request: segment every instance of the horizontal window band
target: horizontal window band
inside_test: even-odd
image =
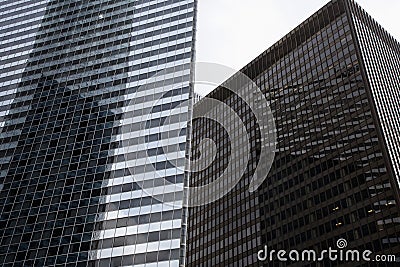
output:
[[[97,239],[99,246],[102,249],[121,247],[133,245],[159,241],[176,239],[180,239],[181,233],[181,229],[179,228],[177,229],[170,229],[166,230],[160,229],[160,231],[151,232],[131,235],[127,234],[126,236],[117,237],[106,239]],[[92,241],[95,242],[97,241]]]
[[[174,221],[182,219],[182,212],[179,208],[174,210],[165,211],[161,212],[157,212],[128,217],[117,219],[108,220],[104,221],[105,220],[98,221],[99,225],[100,229],[98,230],[104,230],[113,229],[121,227],[138,226],[142,224],[146,224],[167,221]],[[172,229],[177,228],[175,224],[175,228],[173,224],[164,227],[164,229]]]
[[[165,220],[158,222],[137,225],[131,226],[124,226],[106,230],[100,229],[93,233],[92,240],[106,239],[114,237],[123,237],[127,235],[134,235],[143,233],[158,232],[162,230],[169,229],[174,229],[181,228],[181,219],[177,219],[173,220]]]

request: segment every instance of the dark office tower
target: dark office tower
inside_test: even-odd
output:
[[[338,249],[336,242],[341,238],[348,240],[347,249],[371,250],[374,254],[394,254],[400,262],[399,144],[400,102],[400,44],[386,32],[354,2],[349,0],[336,0],[329,3],[242,69],[261,89],[274,114],[277,131],[277,147],[274,162],[267,177],[255,194],[249,193],[246,183],[254,170],[254,165],[250,164],[240,183],[225,197],[204,207],[191,208],[189,212],[188,257],[189,266],[274,266],[291,265],[295,266],[368,265],[365,261],[355,262],[330,261],[326,258],[320,263],[287,261],[284,265],[274,257],[274,261],[257,261],[257,252],[267,245],[269,250],[295,250],[313,249],[320,252],[330,247]],[[214,139],[219,147],[212,165],[194,174],[190,181],[195,184],[214,180],[226,165],[232,152],[223,128],[214,121],[203,118],[193,122],[193,157],[211,152],[200,141],[205,138]],[[260,141],[257,137],[257,121],[251,122],[251,113],[247,105],[235,94],[226,90],[224,84],[208,95],[230,105],[242,119],[251,139],[252,149],[258,153]],[[194,108],[194,112],[214,112],[205,106],[204,101],[199,101]],[[263,164],[255,155],[251,156],[259,164]]]
[[[186,134],[186,122],[190,118],[191,108],[186,100],[191,98],[191,64],[193,60],[194,27],[196,0],[42,0],[3,0],[0,6],[0,266],[178,266],[184,263],[186,215],[183,196]],[[150,106],[151,116],[159,118],[158,125],[151,119],[143,128],[150,134],[137,138]],[[165,156],[157,149],[160,143],[171,145],[174,154]],[[168,112],[179,104],[180,108],[169,121]],[[165,73],[155,82],[148,79],[161,71]]]

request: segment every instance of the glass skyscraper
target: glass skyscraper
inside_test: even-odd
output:
[[[206,97],[220,100],[230,106],[242,120],[249,137],[251,156],[247,169],[234,189],[220,200],[202,207],[192,207],[189,211],[187,266],[396,266],[393,262],[339,261],[331,261],[326,257],[319,261],[294,261],[288,259],[287,254],[292,250],[300,251],[313,249],[318,252],[329,248],[338,249],[337,240],[346,239],[348,249],[372,251],[372,259],[377,255],[395,255],[398,266],[400,259],[400,206],[399,187],[400,67],[400,44],[352,0],[333,0],[326,5],[243,68],[241,72],[251,78],[262,91],[274,114],[277,133],[277,148],[273,165],[265,180],[255,193],[249,193],[249,177],[255,176],[255,166],[262,163],[259,158],[260,140],[257,123],[248,105],[236,94],[226,89],[226,84],[235,83],[235,75]],[[191,182],[197,184],[214,180],[225,170],[234,151],[224,127],[212,120],[202,118],[193,121],[193,144],[192,155],[214,155],[210,146],[204,145],[203,139],[212,139],[218,148],[211,165],[205,167],[199,162],[201,170],[193,175]],[[268,246],[269,251],[285,250],[287,262],[278,261],[277,257],[263,261],[258,259],[258,252]],[[210,108],[201,99],[194,107],[194,113],[213,114],[224,122],[233,119]]]
[[[186,130],[191,114],[190,100],[192,95],[191,78],[191,64],[193,60],[196,4],[196,0],[16,0],[2,0],[0,6],[0,266],[177,266],[185,264],[186,211],[183,207],[184,201]],[[158,148],[162,145],[170,148],[167,152]],[[179,106],[178,110],[170,117],[169,112]]]

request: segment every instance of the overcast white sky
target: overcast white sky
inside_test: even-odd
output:
[[[248,63],[328,2],[328,0],[199,0],[198,6],[196,56],[197,61],[219,63],[238,70]],[[390,33],[398,40],[400,40],[400,0],[355,0]],[[196,87],[196,91],[203,95],[212,88],[202,88]]]

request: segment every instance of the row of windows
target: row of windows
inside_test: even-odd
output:
[[[186,32],[184,33],[180,33],[168,37],[164,37],[150,41],[133,45],[132,47],[131,45],[131,51],[143,49],[149,47],[155,47],[162,44],[171,43],[175,41],[187,38],[190,39],[192,36],[192,32]],[[9,83],[3,83],[2,86],[3,90],[5,91],[10,89],[14,89],[14,86]],[[108,81],[105,84],[105,86],[110,87],[114,86],[118,83],[114,82],[112,83],[114,84],[109,84],[112,82]],[[88,58],[89,62],[90,61],[96,60],[97,54],[89,57]],[[71,83],[72,79],[70,82],[67,82],[67,85],[72,85],[76,81],[72,82]],[[97,86],[101,86],[101,82],[99,81],[97,85]],[[79,60],[77,60],[75,64],[79,64]],[[28,48],[25,48],[21,51],[23,51]],[[79,83],[79,78],[77,82],[75,83]],[[23,84],[19,86],[24,86]],[[83,58],[80,60],[84,60]],[[60,84],[63,85],[63,83]],[[117,63],[119,62],[118,60]]]

